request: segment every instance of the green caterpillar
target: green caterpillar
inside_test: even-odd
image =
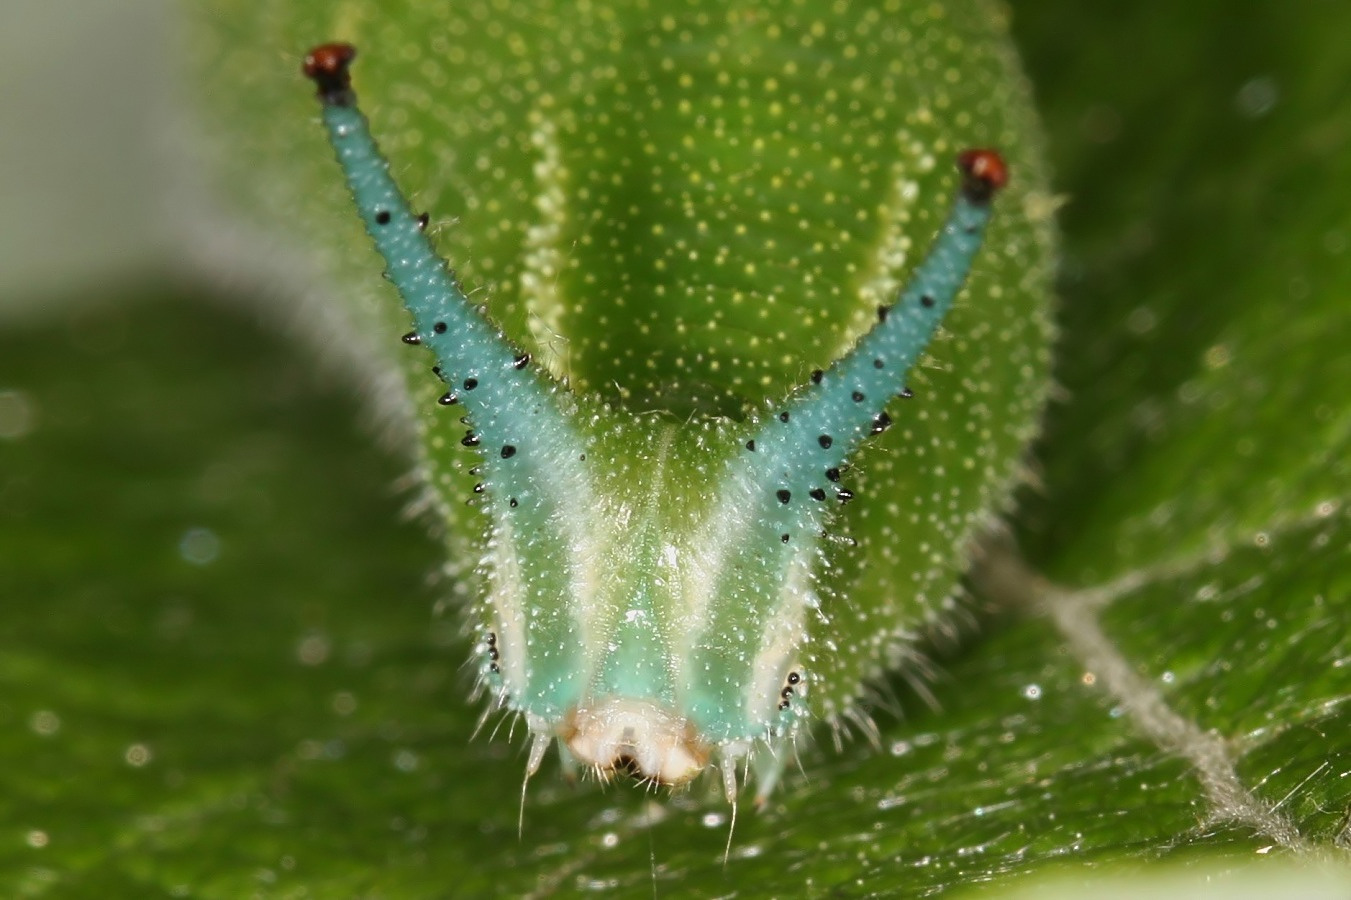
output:
[[[543,2],[497,28],[484,16],[484,46],[447,53],[448,66],[506,49],[497,71],[459,76],[481,92],[437,100],[500,126],[499,159],[529,158],[515,174],[483,149],[459,178],[466,205],[451,243],[477,248],[466,261],[488,290],[486,307],[464,290],[428,240],[428,215],[410,210],[369,133],[348,77],[354,51],[344,43],[317,46],[304,61],[358,209],[414,322],[405,340],[414,396],[427,396],[421,421],[427,477],[450,527],[452,553],[479,597],[472,607],[478,680],[496,707],[520,714],[532,735],[528,774],[556,742],[564,767],[675,785],[714,769],[733,799],[743,770],[755,772],[757,801],[769,795],[809,720],[870,725],[860,701],[865,683],[908,659],[918,635],[946,625],[967,542],[1006,498],[1045,392],[1047,235],[1027,218],[1036,185],[1022,185],[1025,151],[1003,105],[1022,101],[1016,89],[994,88],[980,101],[952,70],[902,102],[910,73],[925,71],[923,46],[961,53],[990,35],[987,21],[957,29],[938,7],[836,5],[810,19],[794,1],[753,10],[687,1],[660,13],[640,4],[579,5],[575,22]],[[1010,151],[1021,185],[997,203]],[[1007,76],[1006,61],[981,51],[975,69]],[[607,48],[587,60],[567,50],[573,43]],[[993,211],[993,245],[980,248]],[[498,102],[525,118],[501,120]],[[525,196],[535,217],[516,220]],[[929,351],[940,368],[916,368]],[[470,127],[450,116],[448,135]],[[953,180],[939,159],[958,161]]]

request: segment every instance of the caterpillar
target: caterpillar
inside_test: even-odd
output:
[[[700,378],[699,359],[676,359],[680,385],[630,380],[587,390],[599,378],[560,353],[550,360],[495,324],[432,246],[428,214],[414,211],[397,185],[357,103],[350,70],[356,51],[348,44],[328,42],[309,51],[302,70],[315,83],[323,121],[359,215],[414,326],[401,338],[439,387],[422,425],[430,480],[453,527],[478,529],[477,599],[472,609],[476,679],[494,707],[521,716],[530,733],[527,781],[555,745],[564,770],[677,787],[711,770],[732,802],[751,773],[758,805],[775,790],[795,740],[815,717],[836,723],[855,715],[862,682],[893,662],[942,603],[910,596],[899,572],[882,573],[885,596],[853,597],[850,591],[871,589],[895,554],[877,535],[849,520],[854,508],[875,520],[902,517],[885,480],[891,426],[923,405],[909,385],[919,362],[957,298],[977,257],[1009,169],[1001,152],[977,148],[954,153],[958,182],[946,218],[903,287],[872,307],[871,322],[834,359],[801,361],[802,383],[781,392],[736,397],[738,379]],[[661,277],[673,256],[663,250],[666,266],[651,265],[651,283],[624,288],[638,318],[644,293],[658,297],[690,283]],[[957,517],[961,538],[976,526],[1005,472],[992,466],[981,496]],[[657,220],[647,232],[608,244],[613,255],[640,254],[644,240],[661,245],[674,225]],[[946,534],[911,567],[958,555]],[[726,249],[682,238],[674,246],[689,256]],[[537,135],[547,168],[554,134],[541,123]],[[475,479],[466,497],[454,468],[458,465]],[[754,221],[729,224],[731,234],[753,233]],[[464,427],[454,442],[443,439],[455,421]],[[735,277],[756,279],[752,260]],[[766,292],[750,289],[744,296],[765,302]],[[465,499],[471,516],[451,512]]]

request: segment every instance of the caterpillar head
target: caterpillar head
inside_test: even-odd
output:
[[[645,415],[571,394],[507,339],[464,294],[450,268],[436,255],[425,233],[426,218],[412,211],[392,178],[359,110],[348,72],[356,50],[329,43],[310,51],[303,72],[316,83],[323,117],[358,210],[415,325],[403,340],[429,356],[446,388],[439,405],[462,410],[468,430],[461,441],[481,480],[473,491],[488,524],[481,570],[486,590],[480,608],[479,675],[497,704],[522,715],[534,736],[527,770],[534,772],[555,739],[565,764],[607,777],[622,772],[651,783],[679,785],[716,766],[730,798],[736,794],[738,768],[754,766],[763,798],[780,775],[787,745],[805,719],[815,651],[812,633],[830,623],[819,590],[820,572],[831,563],[825,537],[854,493],[841,479],[864,445],[890,426],[892,399],[911,396],[906,378],[954,301],[980,248],[993,199],[1008,181],[1007,165],[993,149],[969,149],[956,156],[961,182],[946,221],[905,285],[852,349],[750,418],[686,418]]]

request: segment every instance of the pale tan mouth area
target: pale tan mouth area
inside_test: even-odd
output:
[[[558,735],[578,762],[605,776],[618,772],[628,772],[641,779],[665,785],[678,785],[690,781],[707,766],[710,754],[709,748],[699,740],[691,723],[651,700],[610,697],[572,709],[565,719]]]

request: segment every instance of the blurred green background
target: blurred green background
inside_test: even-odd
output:
[[[998,616],[942,656],[933,709],[896,678],[901,717],[881,711],[882,746],[804,747],[803,769],[760,815],[742,814],[725,868],[726,807],[699,792],[668,799],[559,781],[550,767],[532,784],[524,834],[516,835],[520,740],[469,738],[479,709],[465,698],[467,648],[452,617],[432,615],[451,588],[436,578],[441,553],[422,525],[401,519],[408,459],[374,439],[352,386],[282,333],[257,298],[288,296],[212,265],[213,248],[184,245],[183,221],[208,215],[182,116],[184,41],[167,6],[140,0],[106,10],[92,3],[10,4],[0,18],[0,362],[0,893],[9,896],[477,896],[595,892],[713,895],[902,895],[1014,887],[1033,877],[1138,877],[1170,861],[1237,891],[1255,862],[1338,886],[1314,866],[1351,848],[1351,760],[1348,530],[1351,240],[1350,7],[1335,2],[1142,4],[1119,10],[1039,0],[1012,9],[1014,31],[1046,122],[1047,144],[1065,206],[1059,392],[1013,527],[1030,565],[1076,590],[1118,587],[1101,625],[1113,645],[1183,718],[1221,737],[1242,788],[1294,830],[1295,840],[1226,814],[1184,760],[1141,732],[1046,618]]]

